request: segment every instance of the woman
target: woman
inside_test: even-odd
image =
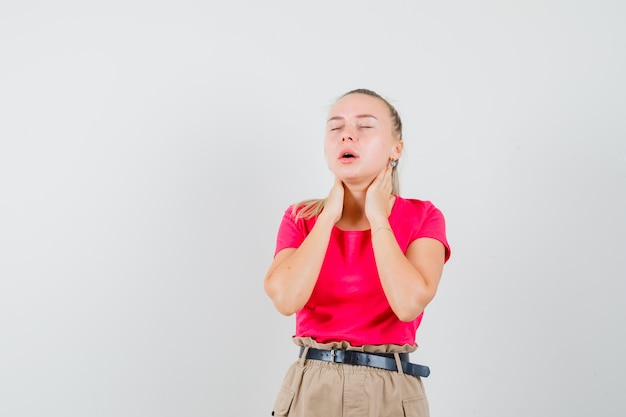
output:
[[[429,202],[399,197],[397,165],[403,150],[401,119],[392,105],[373,91],[360,89],[348,92],[336,101],[328,117],[325,142],[325,156],[336,179],[326,199],[306,201],[286,209],[279,229],[275,256],[265,278],[265,289],[278,311],[286,316],[296,313],[296,331],[294,342],[301,347],[299,359],[289,368],[276,402],[273,415],[297,417],[370,416],[429,416],[429,410],[421,378],[428,375],[428,368],[409,362],[408,354],[416,349],[415,337],[424,309],[434,296],[450,251],[446,238],[443,214]]]

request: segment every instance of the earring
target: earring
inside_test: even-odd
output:
[[[395,168],[398,164],[398,161],[396,160],[392,160],[390,163],[390,165],[393,167],[391,168]]]

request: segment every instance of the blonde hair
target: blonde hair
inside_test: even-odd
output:
[[[293,206],[292,214],[293,220],[304,219],[309,219],[318,216],[322,211],[327,200],[325,199],[309,199],[301,201]],[[377,98],[385,103],[390,112],[393,130],[398,140],[402,140],[402,123],[398,111],[387,100],[372,90],[364,89],[356,89],[348,92],[339,97],[336,101],[346,96],[353,94],[362,94]],[[392,195],[398,195],[400,191],[398,168],[397,161],[396,164],[392,169]]]

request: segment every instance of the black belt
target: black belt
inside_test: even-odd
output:
[[[307,354],[306,359],[318,360],[345,364],[367,366],[393,371],[397,371],[397,366],[393,353],[369,353],[357,351],[345,350],[322,350],[313,348],[309,348]],[[428,377],[430,373],[430,369],[426,366],[410,363],[408,353],[399,353],[402,369],[405,374],[420,377]],[[301,357],[305,348],[301,346],[299,357]]]

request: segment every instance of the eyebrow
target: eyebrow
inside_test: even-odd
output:
[[[362,118],[372,118],[376,120],[378,120],[378,118],[371,114],[359,114],[354,117],[359,119]],[[333,116],[327,120],[327,123],[336,120],[344,120],[344,117],[340,116]]]

